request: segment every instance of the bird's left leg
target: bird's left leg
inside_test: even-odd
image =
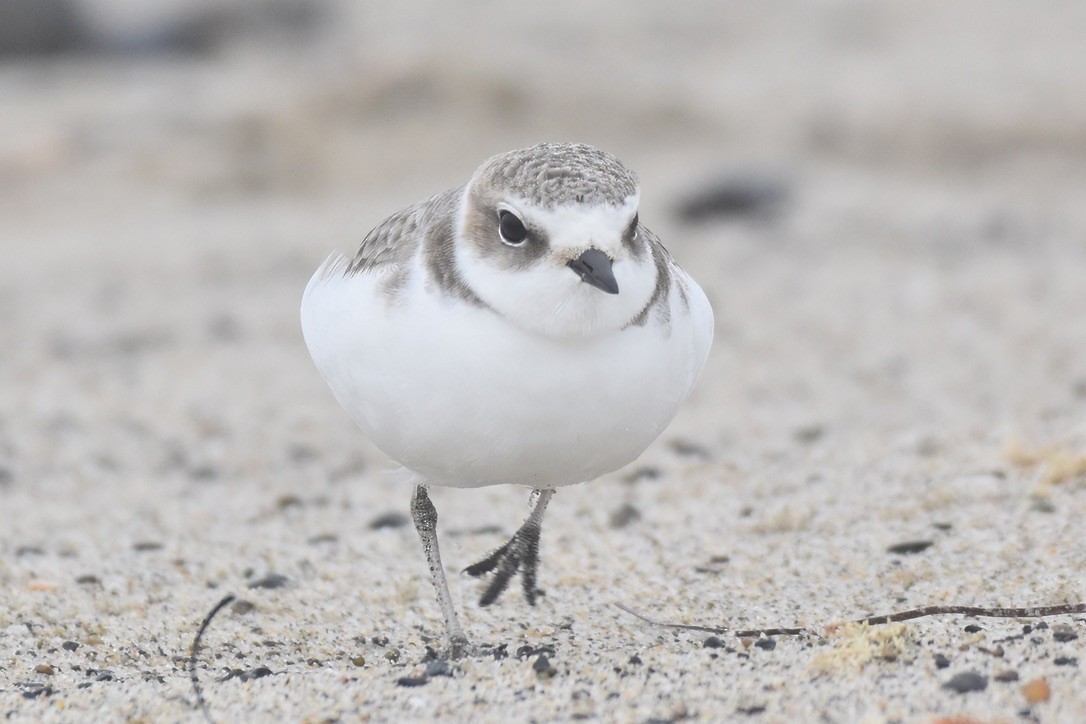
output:
[[[484,559],[466,568],[464,572],[474,577],[481,576],[494,571],[495,575],[480,599],[480,606],[486,606],[496,601],[507,588],[514,575],[520,570],[525,598],[533,606],[539,591],[536,586],[542,520],[547,506],[554,493],[553,489],[536,489],[531,493],[535,501],[530,515],[510,540]]]

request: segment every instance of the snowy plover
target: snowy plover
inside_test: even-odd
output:
[[[301,311],[303,333],[313,360],[342,406],[380,449],[411,472],[415,485],[411,506],[454,654],[468,645],[445,580],[436,537],[437,514],[427,494],[427,485],[474,487],[513,483],[533,488],[534,506],[528,518],[507,543],[465,571],[474,576],[494,574],[480,601],[484,606],[496,600],[519,570],[527,602],[534,603],[542,516],[555,488],[593,480],[634,460],[668,425],[701,371],[713,338],[713,316],[707,297],[638,218],[639,186],[635,175],[611,155],[585,144],[544,144],[495,156],[481,165],[466,184],[404,209],[369,233],[352,259],[335,253],[315,272],[304,293]]]

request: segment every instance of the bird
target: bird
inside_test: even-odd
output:
[[[453,602],[437,542],[437,512],[428,494],[429,486],[465,488],[510,484],[531,488],[529,516],[505,544],[463,571],[472,577],[490,577],[479,600],[482,607],[495,603],[519,572],[526,603],[535,605],[543,515],[557,488],[591,481],[633,462],[669,425],[706,364],[714,333],[714,316],[708,297],[639,218],[640,184],[636,175],[614,156],[589,144],[542,143],[485,160],[462,186],[434,195],[390,216],[365,236],[353,257],[333,252],[311,277],[301,300],[303,338],[316,366],[337,400],[372,443],[404,470],[413,486],[410,508],[444,620],[446,649],[454,658],[471,650]]]

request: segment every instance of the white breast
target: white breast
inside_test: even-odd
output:
[[[630,463],[655,439],[674,416],[704,363],[712,336],[712,313],[702,291],[689,281],[689,310],[672,294],[671,328],[649,324],[589,338],[555,338],[523,331],[490,310],[437,294],[418,270],[396,302],[389,303],[379,294],[380,276],[324,273],[325,266],[309,282],[302,304],[302,330],[314,361],[340,403],[382,451],[432,484],[471,487],[508,483],[547,488],[587,481]]]

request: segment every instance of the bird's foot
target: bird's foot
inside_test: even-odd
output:
[[[454,661],[469,657],[475,655],[475,647],[471,645],[466,636],[462,635],[454,635],[446,638],[444,644],[437,652],[439,658]]]
[[[524,524],[506,543],[485,558],[463,570],[472,577],[478,577],[494,572],[493,578],[485,590],[480,600],[480,606],[486,606],[495,602],[508,587],[511,579],[520,571],[524,594],[529,604],[534,606],[537,596],[543,593],[536,586],[539,557],[539,545],[541,533],[541,526],[533,514]]]

